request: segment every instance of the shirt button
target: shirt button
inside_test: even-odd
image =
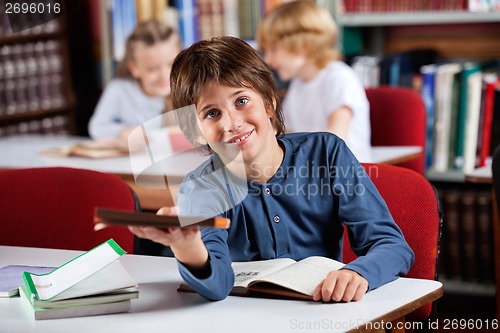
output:
[[[267,195],[269,195],[271,192],[269,188],[265,188],[264,190],[264,194]]]
[[[273,219],[275,223],[279,223],[280,221],[280,217],[277,215],[275,215]]]

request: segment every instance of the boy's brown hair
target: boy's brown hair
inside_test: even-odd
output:
[[[256,39],[260,49],[264,51],[275,46],[281,47],[293,54],[297,54],[301,52],[305,51],[307,56],[320,68],[325,67],[328,62],[332,60],[337,60],[341,58],[336,46],[337,38],[337,27],[331,15],[326,8],[322,7],[314,1],[308,0],[296,0],[282,5],[269,12],[260,23],[256,35]]]
[[[179,121],[180,127],[187,139],[197,147],[200,143],[201,133],[197,124],[196,112],[190,112],[183,108],[190,105],[196,105],[200,97],[211,83],[233,87],[244,87],[258,92],[261,96],[267,111],[272,113],[271,122],[278,136],[285,133],[283,118],[276,87],[272,72],[268,66],[252,47],[240,39],[228,36],[224,36],[201,41],[182,51],[174,60],[170,77],[172,103]]]

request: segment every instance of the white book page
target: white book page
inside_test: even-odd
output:
[[[327,275],[330,271],[337,270],[345,265],[342,263],[325,257],[313,256],[304,259],[293,265],[286,267],[267,276],[261,280],[265,282],[270,282],[289,288],[307,295],[312,296],[316,287]]]
[[[85,279],[94,274],[120,257],[120,254],[115,251],[108,242],[103,244],[63,265],[47,275],[31,275],[32,279],[37,291],[39,299],[46,300],[55,296]]]
[[[71,287],[53,298],[49,300],[52,301],[91,295],[98,294],[124,288],[135,287],[138,285],[137,284],[123,266],[119,260],[115,260],[115,261],[84,280]]]
[[[269,274],[295,263],[294,259],[284,258],[280,258],[276,259],[268,260],[245,262],[233,262],[232,266],[234,271],[235,276],[235,280],[234,287],[247,287],[249,283],[255,279],[259,279]]]

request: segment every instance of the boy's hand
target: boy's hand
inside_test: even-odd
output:
[[[182,228],[178,227],[171,227],[165,230],[160,229],[153,227],[138,227],[128,226],[129,230],[138,237],[148,239],[166,246],[170,246],[176,258],[191,270],[196,271],[206,267],[208,260],[208,253],[204,244],[201,239],[201,234],[199,228],[195,226]],[[163,207],[156,213],[159,215],[178,216],[178,207]]]
[[[184,228],[176,227],[172,227],[165,229],[161,229],[153,227],[145,227],[129,226],[129,230],[137,236],[141,238],[145,238],[161,244],[165,246],[169,246],[173,249],[177,247],[182,248],[187,246],[183,243],[195,241],[199,237],[199,229],[196,227],[188,227]],[[157,213],[157,215],[178,216],[178,207],[162,207]]]
[[[327,276],[316,288],[314,292],[313,299],[315,301],[331,302],[332,301],[338,302],[342,301],[347,302],[361,300],[366,293],[368,288],[368,281],[356,272],[346,269],[331,271]]]

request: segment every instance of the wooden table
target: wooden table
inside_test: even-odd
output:
[[[75,318],[35,321],[25,312],[19,298],[0,298],[0,332],[19,333],[84,333],[119,332],[124,333],[203,332],[208,333],[235,332],[242,333],[271,332],[275,333],[304,331],[347,332],[372,332],[393,326],[393,332],[404,332],[404,316],[417,308],[441,297],[443,293],[442,284],[437,281],[400,278],[366,294],[361,301],[346,303],[325,303],[230,296],[223,301],[213,302],[207,301],[197,294],[189,293],[178,293],[176,290],[182,280],[178,272],[176,260],[172,258],[134,255],[125,255],[120,259],[129,273],[139,284],[139,298],[132,301],[132,313]],[[82,253],[76,251],[0,246],[0,267],[11,264],[58,266]],[[400,325],[403,329],[395,330]]]

